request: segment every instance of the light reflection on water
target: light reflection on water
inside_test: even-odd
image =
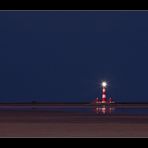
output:
[[[109,106],[0,106],[0,111],[43,111],[56,112],[73,113],[83,113],[97,115],[125,115],[123,114],[132,115],[148,115],[148,107],[146,108],[138,107],[140,108],[134,108],[130,107],[128,108]]]
[[[112,115],[110,114],[115,115],[148,115],[148,108],[124,108],[120,107],[119,109],[119,107],[105,106],[99,106],[95,108],[95,110],[96,114],[101,115],[101,114],[104,115],[110,115],[108,114]]]
[[[115,115],[148,115],[148,108],[125,108],[119,107],[121,108],[117,107],[103,106],[101,107],[97,107],[95,108],[96,114],[102,115],[100,114],[107,115],[109,114],[112,115],[110,114]]]
[[[102,115],[108,114],[112,114],[115,110],[115,108],[114,107],[110,107],[106,106],[108,107],[104,106],[97,106],[95,109],[96,114],[104,114]]]

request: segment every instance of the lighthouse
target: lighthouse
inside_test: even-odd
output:
[[[101,96],[102,94],[102,96],[100,100],[99,100],[98,96],[95,100],[93,100],[92,104],[99,105],[110,105],[115,103],[111,97],[108,99],[107,98],[106,91],[107,85],[108,85],[106,81],[103,81],[101,84],[102,92]]]
[[[107,84],[104,80],[102,83],[102,103],[105,104],[107,103],[106,88]]]

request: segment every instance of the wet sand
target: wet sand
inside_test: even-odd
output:
[[[0,111],[0,137],[148,137],[148,116],[146,115],[138,115],[140,116],[132,115],[98,115],[94,113],[66,112],[58,112],[31,110],[33,111],[21,111],[23,110],[17,111],[9,111],[3,110],[5,111]]]
[[[133,124],[135,125],[129,124],[115,124],[109,123],[101,124],[103,123],[98,124],[92,123],[81,125],[83,124],[77,123],[78,124],[70,123],[61,123],[63,124],[57,123],[10,123],[5,123],[1,124],[0,125],[0,137],[69,137],[67,138],[74,137],[148,137],[148,126],[144,124]]]

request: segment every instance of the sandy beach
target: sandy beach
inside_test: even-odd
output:
[[[0,111],[0,137],[69,137],[67,138],[76,137],[148,137],[148,116],[146,115],[141,116],[131,115],[130,116],[126,115],[101,115],[85,113],[77,113],[59,112],[39,111],[35,110],[37,111]]]

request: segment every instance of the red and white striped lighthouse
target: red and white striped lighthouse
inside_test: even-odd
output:
[[[102,103],[106,103],[107,101],[106,93],[106,89],[107,83],[106,82],[102,82]]]

